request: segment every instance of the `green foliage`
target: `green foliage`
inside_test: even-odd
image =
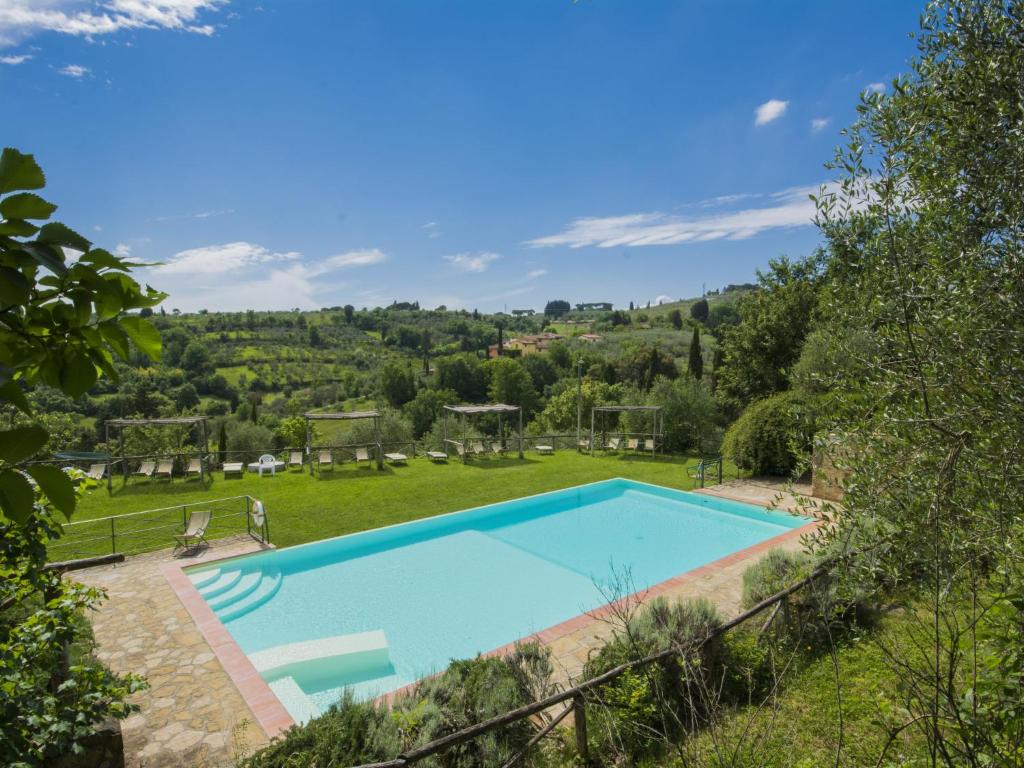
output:
[[[648,390],[660,375],[674,380],[678,375],[678,370],[671,354],[662,351],[656,347],[642,346],[634,351],[632,355],[622,362],[620,373],[620,379],[634,384],[643,390]]]
[[[660,752],[667,743],[703,723],[710,705],[709,683],[718,676],[722,653],[721,643],[717,639],[702,644],[698,650],[690,650],[643,668],[630,671],[598,689],[588,701],[588,713],[593,713],[592,737],[604,755],[619,755],[629,761]],[[587,677],[594,677],[628,661],[639,659],[668,648],[689,649],[695,642],[704,640],[722,622],[714,608],[706,599],[670,603],[659,597],[639,609],[587,662],[583,673]]]
[[[430,431],[435,423],[441,416],[444,405],[456,403],[458,398],[455,392],[449,390],[425,388],[419,391],[414,399],[405,405],[404,412],[411,422],[413,437],[418,440]]]
[[[415,377],[409,365],[396,362],[385,365],[382,370],[380,384],[382,394],[387,402],[394,407],[400,407],[414,398],[416,393],[416,384]]]
[[[279,445],[296,448],[305,446],[307,437],[306,431],[307,423],[302,416],[293,416],[282,419],[278,424],[275,430],[275,436]],[[310,439],[313,445],[318,444],[319,436],[314,422],[309,422],[310,428]]]
[[[721,437],[721,430],[715,423],[715,403],[708,389],[700,382],[688,377],[674,379],[658,378],[643,400],[644,404],[660,406],[662,410],[659,415],[664,434],[663,449],[673,452],[685,452],[689,451],[708,452],[716,449]],[[651,415],[644,413],[624,414],[624,424],[629,432],[644,432],[650,429]]]
[[[785,392],[763,399],[749,406],[726,431],[722,447],[723,453],[740,468],[756,474],[788,476],[808,458],[814,434],[817,415],[814,400],[793,392]]]
[[[674,309],[669,313],[668,318],[670,323],[675,330],[681,330],[683,327],[683,320],[681,312],[677,309]],[[691,306],[691,315],[694,309]]]
[[[248,421],[230,421],[227,427],[227,443],[228,451],[232,453],[231,459],[235,461],[254,461],[262,454],[273,448],[275,444],[273,431],[265,426]]]
[[[552,432],[568,432],[576,429],[577,419],[577,390],[575,386],[571,386],[549,399],[544,409],[537,419],[538,425],[541,429]],[[622,388],[585,377],[581,387],[582,416],[585,421],[585,429],[589,430],[591,408],[598,405],[620,402],[622,394]]]
[[[698,380],[701,380],[703,376],[704,364],[701,345],[699,328],[694,328],[689,351],[688,366],[689,375]]]
[[[743,605],[748,608],[757,604],[787,587],[808,573],[810,560],[805,554],[777,549],[772,549],[760,560],[746,569],[743,574]]]
[[[694,303],[690,306],[690,316],[698,322],[702,323],[708,320],[709,314],[709,306],[706,298],[702,298]]]
[[[476,358],[464,355],[451,356],[438,358],[435,363],[436,373],[434,385],[439,389],[444,389],[454,391],[461,402],[479,402],[484,399],[487,389],[487,384],[479,362]]]
[[[487,362],[484,367],[489,380],[488,395],[495,402],[516,405],[523,409],[524,419],[528,419],[537,407],[538,397],[533,385],[533,380],[525,368],[516,359],[501,357]]]

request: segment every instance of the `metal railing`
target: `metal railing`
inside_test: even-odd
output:
[[[355,768],[405,768],[458,745],[526,719],[535,719],[556,705],[564,704],[564,709],[536,733],[522,750],[505,763],[505,768],[509,768],[527,756],[529,750],[537,744],[572,712],[574,720],[575,741],[578,757],[584,765],[590,763],[587,735],[586,698],[627,672],[643,668],[676,657],[684,657],[700,650],[707,644],[772,607],[780,605],[792,594],[806,587],[831,572],[834,562],[819,565],[810,574],[708,632],[705,636],[684,645],[667,648],[641,658],[628,661],[592,678],[535,702],[462,729],[406,751],[391,760],[361,765]],[[774,612],[762,628],[762,632],[774,617]]]
[[[699,488],[705,488],[707,480],[713,480],[717,477],[717,483],[721,484],[723,481],[724,462],[721,456],[701,458],[698,464],[687,467],[688,476],[699,483]]]
[[[208,511],[212,514],[204,538],[212,539],[245,533],[259,541],[269,544],[269,525],[265,511],[262,515],[254,514],[255,499],[247,494],[228,498],[196,502],[88,520],[75,521],[64,525],[62,536],[48,546],[48,559],[62,561],[111,554],[136,554],[174,546],[175,536],[183,531],[192,512]]]

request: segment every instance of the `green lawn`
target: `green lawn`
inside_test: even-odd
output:
[[[421,459],[411,460],[407,466],[386,466],[383,470],[346,463],[318,478],[295,470],[261,478],[253,474],[226,479],[219,472],[213,481],[203,485],[196,479],[155,480],[131,479],[125,487],[115,478],[113,496],[103,487],[91,491],[80,501],[74,520],[78,521],[249,494],[265,502],[273,543],[281,547],[620,476],[681,489],[693,487],[684,467],[697,461],[693,457],[587,456],[564,450],[548,457],[528,453],[524,459],[490,457],[464,465],[455,459],[440,465]],[[107,542],[100,540],[95,547],[109,551]],[[178,516],[169,522],[180,523]]]

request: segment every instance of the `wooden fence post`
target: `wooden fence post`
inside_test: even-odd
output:
[[[578,695],[573,698],[573,704],[574,726],[577,751],[581,761],[585,766],[590,763],[589,756],[585,704],[582,695]]]

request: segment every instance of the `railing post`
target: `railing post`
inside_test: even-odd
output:
[[[116,554],[116,545],[115,522],[115,518],[111,516],[110,521],[110,532],[111,538],[112,554]]]
[[[575,735],[577,751],[581,762],[586,765],[590,762],[589,757],[585,705],[582,695],[577,694],[573,699],[573,710]]]
[[[719,457],[718,466],[718,483],[721,484],[723,483],[723,461],[721,457]]]

